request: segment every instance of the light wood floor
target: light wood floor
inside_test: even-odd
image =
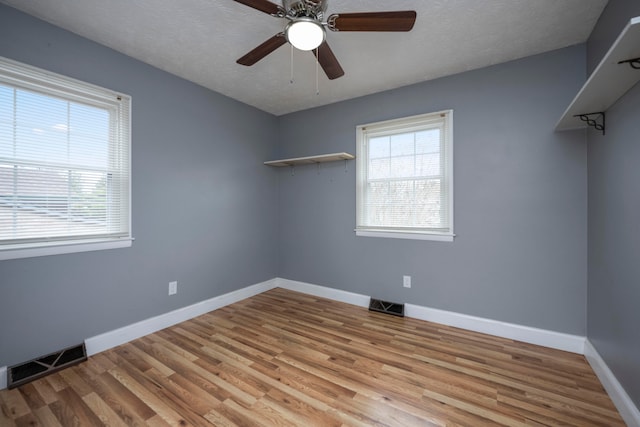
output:
[[[573,425],[578,426],[612,426],[625,425],[583,356],[406,318],[399,318],[340,303],[280,289],[275,289],[91,357],[88,361],[12,390],[0,391],[0,425],[84,426],[165,425],[266,426],[412,426],[451,425],[476,426],[494,425],[523,426]]]

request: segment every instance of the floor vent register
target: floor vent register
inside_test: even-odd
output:
[[[86,349],[84,343],[79,345],[71,347],[40,357],[24,363],[12,366],[8,368],[8,378],[7,387],[11,389],[65,368],[81,362],[87,360]]]
[[[375,311],[393,315],[397,316],[404,317],[404,304],[384,301],[378,299],[370,298],[369,311]]]

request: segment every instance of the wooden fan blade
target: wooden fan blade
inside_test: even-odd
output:
[[[267,0],[233,0],[250,7],[268,14],[277,15],[279,11],[279,6]]]
[[[269,39],[260,45],[255,48],[245,55],[236,61],[239,64],[247,66],[251,66],[265,57],[274,51],[281,46],[286,43],[286,39],[283,33],[279,33]]]
[[[417,16],[415,11],[394,11],[390,12],[351,13],[331,15],[328,20],[328,27],[335,31],[378,31],[401,32],[410,31],[413,27]]]
[[[337,59],[330,48],[326,41],[317,48],[318,61],[328,78],[331,80],[338,78],[344,75],[344,72]]]

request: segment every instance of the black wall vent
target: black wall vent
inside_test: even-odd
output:
[[[9,389],[14,388],[44,376],[81,362],[87,360],[86,349],[84,343],[79,345],[61,350],[32,360],[21,364],[12,366],[8,368],[8,382],[7,386]]]
[[[404,304],[389,302],[371,298],[369,306],[369,310],[374,311],[395,315],[397,316],[404,317]]]

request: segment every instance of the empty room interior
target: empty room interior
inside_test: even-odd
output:
[[[636,0],[441,1],[273,0],[100,1],[96,0],[0,0],[0,426],[108,425],[479,426],[640,426],[640,73],[640,2]]]

